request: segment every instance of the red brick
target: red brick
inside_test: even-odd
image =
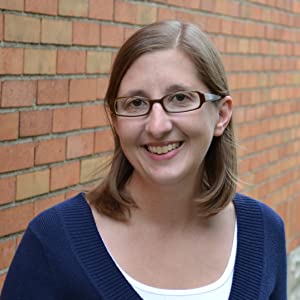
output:
[[[42,43],[59,44],[63,44],[70,45],[72,42],[72,22],[70,21],[59,20],[47,19],[43,19],[42,22],[42,30],[41,41]]]
[[[1,164],[0,165],[0,173],[2,172],[6,172],[28,168],[33,166],[33,161],[34,153],[33,144],[31,143],[25,143],[23,144],[9,145],[1,146],[0,149]]]
[[[294,48],[294,54],[298,56],[299,54],[300,56],[300,45],[295,45]]]
[[[12,140],[17,138],[18,137],[19,119],[19,115],[16,111],[15,113],[10,113],[0,114],[0,125],[1,123],[0,130],[0,141],[7,140]]]
[[[86,17],[88,14],[88,0],[60,0],[59,3],[59,14],[62,15],[73,16],[77,16]]]
[[[292,5],[293,3],[293,9],[292,7],[293,11],[293,12],[298,13],[300,13],[300,3],[298,2],[294,2],[293,0]]]
[[[2,290],[4,283],[4,282],[6,278],[7,273],[2,273],[0,276],[0,290]]]
[[[218,18],[214,16],[213,17],[209,16],[207,16],[206,19],[206,31],[214,33],[219,33],[221,28],[221,19]]]
[[[17,247],[18,247],[23,237],[24,233],[19,234],[21,233],[19,233],[16,237],[16,241]]]
[[[112,0],[89,0],[89,18],[99,19],[106,20],[112,20],[113,18],[113,11],[114,1]]]
[[[115,3],[115,15],[114,17],[115,21],[130,23],[134,24],[137,20],[137,5],[135,4],[125,2],[118,0],[116,0]]]
[[[183,7],[187,8],[188,6],[186,5],[188,5],[185,0],[169,0],[166,2],[170,5],[179,6],[179,7]]]
[[[84,156],[89,155],[93,153],[94,145],[94,133],[84,133],[84,134],[69,136],[67,139],[67,159],[69,159]]]
[[[220,1],[216,1],[215,3],[215,7],[214,12],[226,15],[228,14],[228,9],[229,7],[228,2]]]
[[[15,200],[15,192],[16,186],[15,188],[16,182],[16,178],[14,177],[6,177],[0,179],[0,193],[1,195],[0,200],[0,204],[3,204],[11,202]]]
[[[122,45],[124,41],[124,31],[123,27],[120,26],[108,25],[103,24],[101,27],[101,44],[107,46],[118,47]]]
[[[0,16],[0,41],[2,41],[4,37],[3,30],[3,18],[4,20],[2,13]]]
[[[108,86],[108,78],[104,77],[102,77],[97,79],[97,99],[104,99]]]
[[[21,11],[24,10],[24,0],[1,0],[0,3],[0,8],[10,10],[17,10]]]
[[[242,107],[237,107],[239,108],[235,108],[233,117],[236,124],[240,124],[244,123],[245,119],[245,109]]]
[[[97,94],[97,79],[91,78],[93,79],[71,79],[70,82],[70,91],[69,102],[74,102],[87,101],[96,100]]]
[[[111,160],[111,155],[109,154],[105,154],[107,155],[103,155],[96,157],[81,160],[81,167],[80,180],[81,184],[89,182],[97,179],[102,178],[106,175],[107,175],[108,168],[107,167]]]
[[[271,50],[270,49],[270,43],[267,41],[263,40],[261,41],[260,42],[260,53],[265,54],[269,54]]]
[[[195,9],[199,8],[200,4],[200,1],[202,0],[192,0],[188,1],[182,0],[168,0],[167,3],[169,4],[186,8],[191,8]]]
[[[70,107],[66,108],[62,108],[54,110],[53,115],[53,132],[61,132],[74,130],[82,128],[81,127],[81,107]]]
[[[1,106],[4,107],[15,107],[32,106],[35,100],[36,96],[36,81],[26,80],[23,81],[19,80],[16,81],[14,80],[10,81],[7,81],[3,82],[2,89],[2,99]]]
[[[102,126],[107,125],[108,123],[104,109],[103,105],[99,104],[95,105],[83,106],[82,111],[82,127],[84,128],[88,128]]]
[[[145,5],[142,4],[137,6],[137,11],[136,20],[137,24],[146,25],[155,22],[157,19],[157,9],[155,6]],[[191,2],[190,0],[189,3]],[[192,19],[191,21],[193,21]]]
[[[195,9],[199,8],[201,0],[192,0],[187,2],[185,1],[184,0],[185,6],[186,8],[190,8]]]
[[[124,34],[124,40],[126,40],[134,34],[137,30],[136,28],[127,28],[126,26]]]
[[[9,239],[1,241],[0,242],[0,269],[8,268],[10,264],[15,253],[16,247],[16,241],[13,237],[13,239]]]
[[[242,53],[248,53],[250,48],[250,43],[248,39],[244,39],[242,37],[239,41],[239,52]]]
[[[240,40],[236,38],[232,38],[228,37],[230,38],[226,38],[225,43],[225,51],[228,53],[234,53],[238,51],[238,45],[239,47],[238,41]]]
[[[28,42],[31,43],[39,43],[40,39],[40,19],[31,17],[15,15],[6,14],[5,16],[4,29],[5,27],[4,38],[7,41]]]
[[[297,235],[300,230],[300,225],[299,216],[298,218],[300,211],[300,199],[299,197],[294,200],[294,213],[293,220],[294,230],[296,231]]]
[[[176,18],[176,14],[175,10],[173,10],[170,8],[159,8],[158,11],[158,21],[174,19]]]
[[[74,196],[80,194],[78,193],[82,192],[83,188],[82,186],[78,187],[74,187],[69,190],[65,193],[65,198],[68,199],[74,197]]]
[[[229,2],[228,5],[227,14],[231,15],[229,16],[239,17],[240,15],[240,8],[241,4],[238,2]]]
[[[241,36],[244,35],[245,29],[246,31],[245,27],[246,27],[245,23],[238,20],[232,20],[232,34],[235,35]]]
[[[49,197],[38,200],[34,202],[34,214],[35,216],[42,212],[43,211],[65,200],[65,194],[63,193],[58,195],[53,196],[49,196]]]
[[[58,166],[51,168],[51,185],[50,187],[51,191],[71,186],[79,183],[80,177],[80,163],[81,162],[77,161],[75,162],[69,163]]]
[[[260,44],[258,40],[253,40],[255,39],[249,41],[250,43],[250,47],[249,52],[252,53],[259,53],[260,51]],[[268,58],[264,58],[265,61],[269,61],[272,59]]]
[[[2,236],[18,232],[26,229],[27,226],[29,222],[33,217],[33,203],[26,203],[28,204],[24,204],[13,207],[8,208],[0,211],[0,236]]]
[[[112,53],[107,51],[88,51],[87,56],[87,73],[109,73],[111,66],[112,57]]]
[[[25,0],[25,11],[30,12],[45,14],[52,15],[57,15],[58,5],[58,0],[50,0],[52,1],[46,0]]]
[[[111,130],[102,130],[104,131],[99,131],[95,132],[95,145],[94,152],[96,153],[100,152],[104,152],[113,150],[114,146],[114,142],[112,132],[111,134]]]
[[[40,111],[29,111],[21,112],[20,115],[20,137],[33,136],[47,134],[51,132],[52,124],[52,111],[50,110],[44,110]]]
[[[83,22],[73,21],[73,44],[84,45],[91,46],[100,44],[100,25],[95,23],[87,22]]]
[[[216,0],[205,1],[205,0],[204,1],[200,1],[200,9],[205,11],[214,12],[215,10],[216,4]]]
[[[220,28],[222,33],[227,34],[232,34],[233,30],[233,22],[231,20],[223,19],[221,21],[221,26]]]
[[[57,80],[39,80],[38,83],[38,96],[37,103],[40,104],[51,104],[66,103],[68,100],[68,98],[69,80],[65,79],[61,79]]]
[[[2,83],[0,80],[0,106],[1,108],[2,94]]]
[[[0,74],[7,74],[5,75],[12,74],[22,74],[23,70],[23,49],[17,48],[0,48]]]
[[[47,194],[49,191],[50,177],[50,173],[49,169],[45,169],[43,170],[26,173],[23,173],[19,175],[17,175],[16,192],[16,200],[21,200],[32,197],[44,194]]]
[[[176,18],[174,19],[180,20],[184,22],[187,22],[200,23],[200,20],[197,22],[195,15],[194,15],[189,12],[184,11],[180,10],[176,10]],[[201,19],[201,27],[203,22],[203,24],[205,23],[205,19],[203,16]]]
[[[55,139],[52,139],[48,140],[40,141],[36,144],[35,153],[35,165],[46,164],[55,162],[62,161],[65,159],[66,146],[66,139],[64,138],[59,138]]]
[[[85,51],[79,50],[58,50],[57,71],[57,73],[64,74],[70,74],[85,73],[86,59],[86,55]]]
[[[218,35],[219,36],[215,36],[212,38],[211,39],[214,44],[221,53],[225,52],[226,47],[225,38],[224,36]],[[225,66],[225,69],[228,71],[226,62],[227,64],[229,61],[231,65],[232,58],[231,58],[226,61],[223,57],[223,62]]]
[[[25,49],[24,60],[24,73],[29,74],[55,74],[56,72],[56,50],[50,49],[31,49],[27,48]]]

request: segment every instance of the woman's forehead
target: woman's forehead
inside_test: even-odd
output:
[[[193,88],[204,90],[206,85],[200,80],[196,66],[194,64],[187,55],[176,49],[170,49],[166,50],[161,50],[145,54],[139,57],[130,67],[125,74],[120,85],[118,96],[127,94],[131,94],[136,91],[143,91],[149,93],[156,91],[156,92],[165,93],[172,92],[176,90],[185,90]]]

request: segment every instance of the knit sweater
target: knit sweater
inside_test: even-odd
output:
[[[9,270],[2,292],[1,300],[84,300],[137,300],[141,298],[126,280],[115,264],[107,251],[95,225],[91,210],[83,195],[80,194],[45,211],[31,221],[19,246]],[[236,194],[234,201],[237,219],[238,235],[238,245],[232,286],[229,300],[286,300],[286,257],[284,227],[282,220],[272,209],[262,203],[240,194]]]

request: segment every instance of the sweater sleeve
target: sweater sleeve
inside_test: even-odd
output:
[[[1,300],[24,300],[28,299],[35,300],[58,300],[59,298],[55,284],[54,277],[53,275],[42,245],[39,240],[29,227],[26,231],[18,248],[8,272],[2,291]]]
[[[278,249],[278,265],[276,283],[275,287],[270,298],[272,300],[286,300],[287,298],[287,259],[286,250],[285,235],[284,224],[282,220],[280,219],[279,233],[278,244],[279,244]]]

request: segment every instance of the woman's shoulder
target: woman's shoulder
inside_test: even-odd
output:
[[[234,198],[234,202],[237,214],[237,218],[251,220],[255,223],[262,222],[262,223],[266,229],[270,228],[271,230],[275,230],[284,231],[284,223],[282,217],[271,207],[265,203],[261,201],[252,198],[243,194],[237,193]]]
[[[71,220],[75,220],[83,216],[82,211],[90,209],[84,197],[83,193],[78,194],[61,202],[43,211],[33,218],[27,227],[32,231],[48,231],[52,229],[55,231],[64,227],[64,224]]]

